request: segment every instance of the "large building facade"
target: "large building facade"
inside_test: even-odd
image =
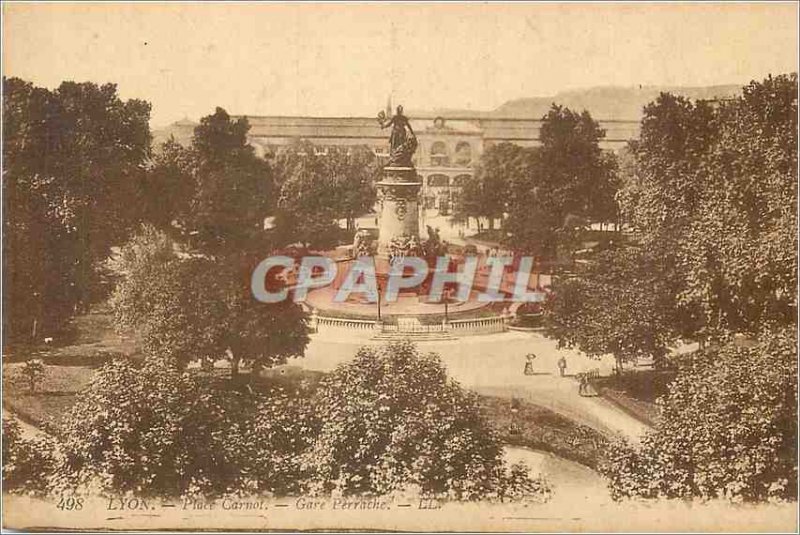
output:
[[[493,145],[508,141],[525,147],[538,145],[541,119],[472,117],[412,116],[410,122],[419,144],[413,160],[422,182],[422,203],[425,208],[434,208],[444,215],[448,213],[464,179],[472,175],[482,152]],[[388,131],[382,131],[375,118],[355,117],[306,117],[246,116],[250,124],[249,140],[257,153],[263,155],[300,140],[310,141],[322,153],[332,147],[367,146],[382,158],[388,157]],[[601,145],[605,149],[616,150],[624,146],[628,140],[638,138],[639,121],[607,121],[599,120],[600,125],[607,133]],[[181,143],[189,143],[196,123],[184,119],[154,134],[154,142],[159,143],[172,136]]]

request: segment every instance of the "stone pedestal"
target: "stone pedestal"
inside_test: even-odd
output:
[[[393,238],[415,238],[419,243],[419,193],[422,185],[414,167],[384,167],[382,180],[376,184],[378,192],[379,206],[379,232],[377,253],[379,257],[387,257],[389,253],[389,244]]]

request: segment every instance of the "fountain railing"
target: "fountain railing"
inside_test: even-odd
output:
[[[376,323],[374,320],[366,320],[347,318],[320,316],[312,313],[310,326],[315,332],[319,332],[320,327],[325,328],[335,328],[366,331],[375,329]]]
[[[455,334],[486,334],[500,332],[504,332],[510,317],[503,314],[498,316],[481,317],[453,320],[448,323],[450,330]]]
[[[330,329],[342,329],[352,331],[383,333],[407,333],[411,334],[424,333],[450,333],[456,335],[462,335],[487,334],[505,332],[512,316],[508,314],[501,315],[452,320],[434,324],[425,324],[404,322],[392,323],[379,322],[372,320],[322,316],[312,313],[310,320],[310,327],[315,332]]]

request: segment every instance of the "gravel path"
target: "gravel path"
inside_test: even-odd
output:
[[[557,349],[555,342],[537,334],[513,332],[492,335],[468,337],[444,341],[419,342],[419,347],[424,351],[433,351],[440,355],[451,376],[464,386],[484,394],[507,397],[519,397],[548,408],[578,422],[592,427],[605,434],[619,436],[635,442],[648,430],[647,426],[600,397],[584,397],[578,394],[578,384],[573,374],[595,369],[604,375],[610,374],[614,365],[613,359],[609,357],[597,360],[587,358],[577,352]],[[328,371],[351,358],[360,345],[379,343],[366,338],[340,337],[314,335],[304,358],[291,360],[291,364],[315,370]],[[535,375],[527,376],[523,374],[526,358],[529,353],[535,353],[534,367]],[[557,360],[563,355],[568,360],[567,377],[561,378],[558,373]]]

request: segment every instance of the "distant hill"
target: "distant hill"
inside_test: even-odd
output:
[[[190,146],[194,132],[194,128],[199,124],[187,118],[185,118],[162,128],[156,128],[152,130],[152,146],[160,149],[162,144],[172,138],[181,145],[186,146]]]
[[[693,99],[729,98],[741,93],[741,85],[720,85],[703,87],[677,87],[655,86],[626,87],[606,86],[558,92],[555,96],[522,98],[508,101],[494,110],[480,112],[456,109],[442,109],[416,115],[441,115],[446,117],[469,116],[484,118],[540,118],[546,114],[552,103],[565,106],[576,111],[588,110],[594,118],[606,120],[627,120],[640,121],[643,107],[657,98],[661,92],[668,92]]]

